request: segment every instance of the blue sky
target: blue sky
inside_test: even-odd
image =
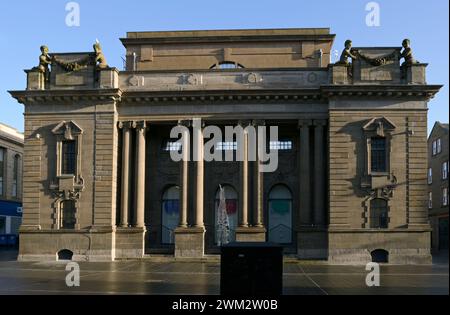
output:
[[[68,27],[65,23],[67,13],[65,7],[69,0],[17,0],[0,2],[0,42],[2,54],[0,61],[0,121],[23,131],[23,106],[17,103],[6,91],[24,89],[26,84],[26,78],[23,70],[37,65],[40,45],[45,44],[54,52],[90,51],[96,38],[100,40],[110,65],[122,68],[121,58],[125,51],[119,40],[129,31],[261,28],[328,27],[337,35],[334,49],[341,50],[346,38],[352,39],[355,46],[400,46],[403,38],[410,38],[416,57],[419,61],[429,63],[427,75],[429,84],[445,84],[444,88],[430,104],[429,119],[429,130],[435,121],[448,122],[449,110],[449,0],[379,0],[381,18],[379,27],[366,27],[366,5],[370,0],[324,0],[320,1],[302,0],[238,0],[217,1],[211,0],[125,0],[78,0],[81,11],[80,27]]]

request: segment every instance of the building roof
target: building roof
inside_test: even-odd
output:
[[[239,41],[292,40],[310,39],[321,40],[333,40],[336,36],[330,33],[330,28],[283,28],[281,29],[245,29],[223,30],[197,30],[175,31],[156,31],[134,32],[128,32],[127,37],[120,40],[125,44],[134,43],[137,41],[154,42],[159,43],[166,42],[218,42],[231,41],[235,42]]]
[[[12,127],[3,123],[0,123],[0,137],[7,140],[10,140],[23,145],[24,141],[24,134]]]
[[[430,134],[428,138],[429,141],[430,139],[433,135],[438,129],[444,130],[445,134],[448,134],[449,130],[449,123],[442,123],[438,121],[436,121]]]

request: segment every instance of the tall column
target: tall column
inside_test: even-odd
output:
[[[326,226],[325,203],[324,180],[325,175],[324,164],[324,126],[326,126],[326,120],[315,120],[314,123],[315,128],[314,131],[314,224],[320,226]]]
[[[121,189],[121,207],[120,227],[128,227],[129,223],[128,221],[129,201],[129,180],[130,158],[130,136],[131,138],[130,127],[131,127],[129,122],[119,122],[119,128],[122,129],[122,140],[123,138],[122,147],[122,166]]]
[[[254,186],[255,189],[254,194],[255,198],[254,215],[254,222],[256,227],[263,227],[264,192],[263,183],[263,174],[261,171],[261,164],[259,154],[259,150],[266,150],[262,147],[264,143],[265,145],[265,141],[260,141],[259,136],[260,136],[259,127],[265,125],[265,121],[261,120],[256,121],[252,122],[256,129],[256,134],[257,142],[256,140],[258,151],[257,158],[255,163],[254,172],[255,185]]]
[[[188,225],[187,219],[188,211],[188,191],[189,187],[188,184],[189,180],[188,176],[189,172],[190,148],[190,134],[189,130],[190,122],[188,121],[179,121],[179,126],[185,127],[183,131],[182,138],[182,160],[180,165],[181,169],[181,199],[180,218],[179,227],[187,227]]]
[[[194,144],[194,148],[195,158],[197,166],[196,175],[196,206],[195,227],[204,227],[204,222],[203,218],[204,214],[204,148],[203,127],[200,120],[194,119],[193,122],[193,130],[195,139]]]
[[[135,227],[145,227],[144,217],[145,209],[145,155],[146,139],[145,141],[146,121],[141,121],[136,123],[136,189],[136,200]]]
[[[248,177],[248,132],[245,128],[249,125],[245,122],[238,122],[244,128],[243,139],[243,144],[242,148],[243,152],[243,159],[241,162],[241,196],[240,200],[241,200],[240,206],[241,216],[239,224],[240,227],[248,227],[248,188],[249,184]]]
[[[312,224],[311,215],[311,209],[310,196],[311,192],[310,185],[310,140],[309,127],[311,124],[311,120],[299,120],[300,134],[300,192],[299,196],[300,200],[300,225],[306,225],[310,226]]]

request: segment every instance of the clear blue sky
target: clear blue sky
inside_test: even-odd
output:
[[[81,11],[81,27],[66,27],[66,0],[16,0],[12,1],[0,1],[1,58],[0,63],[0,121],[23,131],[23,106],[17,103],[6,91],[24,89],[26,84],[26,77],[23,70],[37,65],[40,45],[45,44],[54,52],[90,51],[96,38],[100,40],[110,65],[121,68],[124,49],[119,40],[129,31],[261,28],[327,27],[337,35],[334,49],[341,50],[344,41],[348,38],[352,39],[355,46],[399,46],[404,38],[410,38],[416,57],[419,61],[429,63],[428,74],[428,84],[445,84],[444,89],[430,102],[429,129],[436,120],[448,123],[449,109],[449,0],[377,0],[381,10],[381,27],[367,27],[365,6],[370,0],[324,0],[320,1],[302,0],[229,0],[225,1],[203,0],[107,0],[79,0]]]

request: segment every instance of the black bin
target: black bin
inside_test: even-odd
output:
[[[222,295],[275,296],[282,294],[283,254],[283,247],[277,244],[269,243],[243,242],[235,242],[221,246],[221,263],[220,286]]]

